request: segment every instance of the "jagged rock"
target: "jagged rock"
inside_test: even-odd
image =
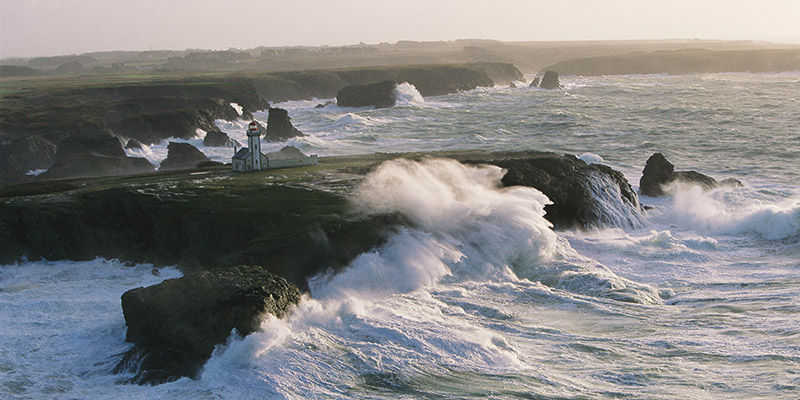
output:
[[[210,161],[202,152],[192,145],[187,143],[173,142],[169,142],[168,147],[168,156],[161,164],[158,171],[165,171],[187,169],[196,168],[199,163]]]
[[[735,179],[729,178],[720,183],[711,177],[695,171],[674,171],[674,165],[667,160],[663,154],[659,153],[654,153],[647,161],[640,182],[640,186],[639,190],[642,195],[653,197],[658,197],[667,194],[664,190],[664,186],[675,181],[680,181],[699,185],[707,189],[710,189],[721,185],[732,186],[742,186],[741,182]]]
[[[287,110],[279,108],[270,108],[266,132],[264,139],[269,142],[283,141],[290,138],[305,136],[305,135],[293,126]]]
[[[315,107],[315,109],[319,109],[324,108],[330,105],[335,104],[333,101],[326,101],[328,102],[317,104]]]
[[[375,106],[375,108],[387,108],[396,105],[396,95],[397,82],[389,80],[363,85],[348,85],[337,92],[337,105],[344,107],[358,107]]]
[[[144,144],[138,140],[134,138],[135,139],[130,139],[125,146],[125,149],[139,149],[143,148]]]
[[[208,132],[203,140],[203,144],[208,147],[233,147],[239,144],[225,133],[220,130],[213,130]]]
[[[272,160],[286,159],[303,158],[308,157],[301,151],[293,146],[286,146],[275,152],[271,152],[266,154],[267,157]]]
[[[118,372],[136,369],[136,376],[130,381],[141,384],[156,384],[175,380],[181,377],[196,378],[200,368],[211,355],[215,346],[224,343],[234,330],[240,335],[245,336],[257,330],[263,314],[268,313],[282,318],[290,305],[298,303],[300,296],[298,288],[280,277],[259,266],[247,266],[243,265],[187,275],[181,278],[167,280],[157,285],[129,290],[121,296],[122,309],[128,330],[126,340],[135,344],[135,348],[126,354],[114,370]]]
[[[557,72],[547,70],[541,80],[541,82],[539,86],[540,88],[552,90],[553,89],[558,89],[562,87],[559,81],[559,76]]]
[[[61,141],[54,157],[54,162],[47,171],[39,175],[39,179],[51,179],[58,178],[121,175],[153,172],[155,167],[145,159],[137,157],[127,157],[118,139],[110,136],[101,136],[72,136]]]
[[[535,77],[529,86],[530,88],[539,87],[540,82],[540,78],[539,77]]]
[[[509,88],[517,88],[517,85],[512,81],[509,86],[511,87]]]
[[[507,170],[502,182],[506,186],[522,185],[536,188],[547,196],[553,203],[545,206],[546,217],[556,228],[591,227],[605,225],[636,225],[635,217],[641,209],[638,197],[622,173],[604,165],[598,164],[588,164],[572,155],[561,156],[551,153],[531,153],[523,158],[488,161]]]
[[[41,136],[30,136],[8,142],[8,151],[6,161],[8,169],[15,172],[24,173],[33,169],[41,169],[48,168],[53,162],[53,158],[57,151],[57,146],[52,142]]]

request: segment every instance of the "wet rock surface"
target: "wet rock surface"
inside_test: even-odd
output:
[[[120,372],[134,369],[136,373],[130,382],[142,384],[155,384],[175,380],[181,377],[196,378],[200,369],[210,356],[215,346],[223,344],[233,331],[242,336],[255,332],[259,327],[263,313],[282,317],[291,305],[299,302],[300,294],[298,288],[280,277],[259,266],[248,266],[243,265],[190,274],[180,278],[167,280],[157,285],[129,290],[122,295],[121,302],[127,328],[126,340],[135,344],[135,348],[128,352],[117,366],[115,371]]]

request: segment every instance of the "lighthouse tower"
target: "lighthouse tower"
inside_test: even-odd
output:
[[[251,163],[250,168],[252,170],[261,170],[261,157],[260,140],[261,132],[256,122],[252,121],[249,125],[247,132],[248,142],[248,147],[250,151],[251,156],[248,162]]]

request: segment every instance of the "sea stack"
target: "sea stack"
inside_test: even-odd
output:
[[[264,138],[267,142],[274,142],[283,141],[295,137],[307,136],[293,126],[287,110],[279,108],[270,108],[269,113],[266,131]]]
[[[549,70],[545,72],[545,73],[541,80],[539,87],[541,88],[550,90],[563,88],[560,84],[558,72]]]
[[[187,169],[196,168],[201,163],[209,161],[209,158],[198,149],[191,144],[178,142],[169,142],[168,147],[168,156],[161,164],[158,171],[165,171]]]
[[[735,179],[729,178],[719,182],[711,177],[695,171],[674,171],[674,165],[668,161],[662,153],[654,153],[647,161],[640,182],[640,194],[652,197],[658,197],[666,195],[664,187],[670,183],[677,181],[698,185],[706,189],[711,189],[721,185],[737,187],[742,186],[741,182]]]
[[[396,95],[397,82],[389,80],[380,82],[372,83],[364,85],[350,85],[340,89],[337,95],[337,105],[344,107],[358,107],[375,106],[375,108],[387,108],[396,105]]]

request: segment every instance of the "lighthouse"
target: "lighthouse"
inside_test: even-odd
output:
[[[249,125],[247,132],[248,142],[248,147],[250,152],[253,156],[248,160],[251,164],[248,169],[251,170],[256,171],[261,169],[261,156],[260,140],[261,132],[256,122],[252,121]]]
[[[306,156],[296,148],[292,146],[286,146],[279,151],[270,153],[265,155],[261,153],[261,142],[260,144],[261,131],[257,123],[254,121],[249,124],[246,132],[248,143],[248,147],[236,150],[234,147],[234,154],[232,158],[232,170],[238,172],[245,172],[281,168],[306,166],[317,165],[317,155]]]

